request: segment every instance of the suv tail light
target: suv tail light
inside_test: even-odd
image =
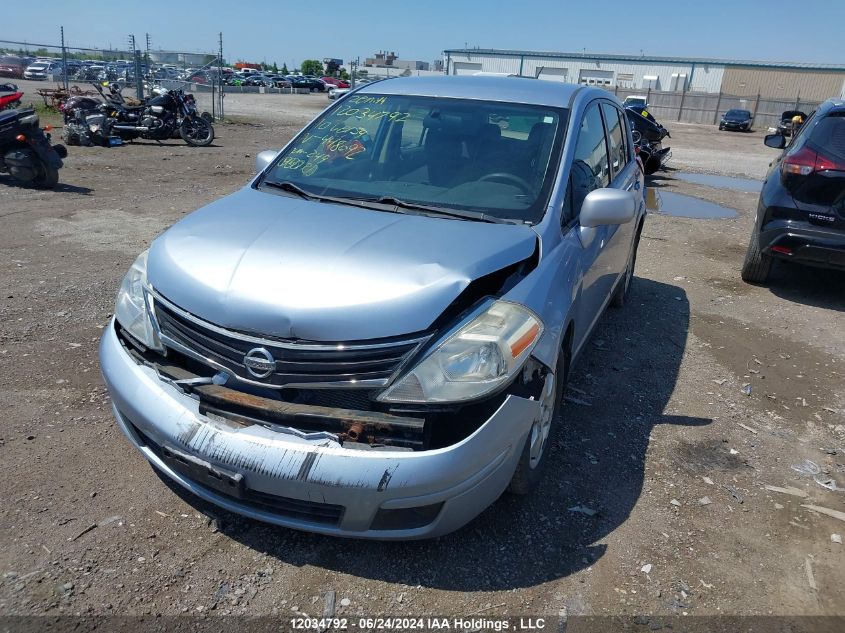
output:
[[[793,154],[786,156],[782,162],[781,167],[782,176],[807,176],[815,172],[831,170],[845,171],[845,163],[837,162],[836,160],[815,151],[805,146]]]

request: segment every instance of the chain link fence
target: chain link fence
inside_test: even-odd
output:
[[[759,95],[749,96],[741,96],[722,93],[671,92],[665,91],[625,89],[616,87],[612,89],[619,99],[623,100],[628,96],[645,96],[651,113],[661,122],[672,121],[716,125],[723,113],[730,109],[741,109],[750,111],[754,119],[754,124],[760,127],[776,127],[784,111],[799,110],[809,113],[817,108],[820,102],[802,100],[798,94],[794,99],[777,99],[763,98]]]
[[[0,39],[0,81],[20,79],[44,82],[44,87],[35,90],[47,105],[54,105],[69,94],[89,93],[96,95],[93,84],[119,84],[125,97],[141,100],[156,86],[193,93],[199,110],[211,113],[215,119],[223,119],[222,33],[217,53],[154,50],[137,48],[134,36],[129,36],[127,46],[99,48],[69,46],[66,42],[58,44],[37,43]]]

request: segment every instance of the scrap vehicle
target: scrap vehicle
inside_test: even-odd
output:
[[[118,291],[115,313],[100,342],[100,362],[118,424],[128,439],[161,474],[211,503],[262,521],[331,535],[381,539],[413,539],[437,536],[459,529],[507,491],[527,495],[539,482],[551,451],[567,377],[605,308],[628,302],[644,217],[643,178],[620,101],[598,88],[521,78],[445,77],[401,78],[370,84],[332,104],[282,149],[262,152],[257,158],[258,175],[245,187],[185,217],[152,242],[131,266]]]
[[[741,274],[743,281],[760,284],[766,283],[776,260],[787,261],[817,267],[845,270],[845,100],[828,100],[813,112],[788,145],[785,135],[781,133],[767,135],[764,140],[766,146],[784,151],[772,162],[760,195],[756,218]]]
[[[38,115],[30,109],[0,111],[0,173],[7,173],[15,180],[41,188],[53,188],[59,181],[59,170],[63,165],[62,159],[67,156],[67,150],[62,144],[51,145],[50,128],[41,128]]]
[[[0,111],[10,109],[14,109],[20,106],[24,93],[20,90],[16,84],[10,83],[0,84]]]
[[[663,146],[662,141],[666,138],[671,136],[668,130],[656,121],[651,113],[641,106],[625,107],[626,116],[633,135],[633,140],[639,157],[643,165],[645,175],[652,175],[664,166],[671,157],[671,148]]]
[[[777,126],[777,132],[786,137],[792,136],[807,118],[807,114],[799,110],[787,110],[782,113]],[[797,116],[799,120],[795,120]]]

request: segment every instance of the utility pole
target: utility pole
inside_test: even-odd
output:
[[[147,73],[151,69],[149,68],[150,62],[149,54],[151,46],[151,39],[149,33],[145,33],[146,44],[145,53],[145,62],[147,66]]]

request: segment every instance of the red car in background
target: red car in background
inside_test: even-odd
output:
[[[13,56],[0,56],[0,77],[8,77],[20,79],[23,79],[23,74],[27,66],[27,61],[19,57]]]
[[[337,88],[349,88],[350,84],[343,80],[331,77],[325,76],[327,77],[321,77],[321,79],[324,83],[328,84]]]

